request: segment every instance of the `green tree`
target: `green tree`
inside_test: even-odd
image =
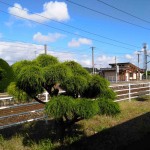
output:
[[[14,79],[14,74],[12,69],[6,61],[2,59],[0,59],[0,92],[5,92],[7,88],[11,81],[12,82]]]
[[[0,70],[0,79],[1,81],[4,76],[4,71],[1,67]]]
[[[16,75],[16,84],[17,88],[24,91],[28,95],[36,100],[41,103],[45,103],[36,96],[46,90],[50,95],[50,101],[46,105],[45,110],[47,114],[55,118],[61,125],[63,129],[72,125],[76,122],[83,119],[88,119],[97,114],[105,114],[110,115],[119,113],[117,104],[113,102],[115,95],[113,91],[109,87],[109,82],[103,78],[98,75],[91,75],[79,64],[73,61],[69,61],[62,63],[58,61],[55,57],[47,55],[41,55],[32,61],[24,61],[18,62],[13,65],[13,69]],[[64,95],[59,95],[59,90],[58,86],[59,87],[66,91]],[[100,101],[99,97],[106,100]],[[104,109],[106,105],[107,109]]]

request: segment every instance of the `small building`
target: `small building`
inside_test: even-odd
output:
[[[141,69],[133,64],[129,62],[125,62],[127,63],[108,64],[112,67],[108,68],[100,68],[100,75],[101,75],[108,80],[112,82],[116,81],[116,77],[117,77],[117,81],[127,81],[138,80],[142,80],[142,78],[144,71],[145,70]]]

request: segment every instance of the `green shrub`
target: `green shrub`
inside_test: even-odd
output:
[[[102,98],[108,99],[115,100],[116,97],[116,93],[110,88],[108,88],[102,92],[100,96]]]
[[[83,118],[86,119],[88,119],[92,117],[98,113],[99,109],[97,101],[93,101],[88,99],[83,98],[85,99],[77,99],[76,102],[76,111],[77,115],[78,115]]]
[[[84,119],[88,119],[92,117],[98,113],[99,111],[99,109],[97,101],[93,101],[88,99],[73,99],[72,97],[64,96],[58,96],[56,97],[52,97],[50,101],[46,104],[45,111],[46,109],[46,113],[53,117],[57,118],[55,119],[61,118],[65,116],[67,116],[67,118],[71,120],[71,119],[76,116],[73,115],[77,115],[80,118]]]
[[[120,108],[118,103],[111,101],[113,100],[103,98],[99,98],[98,100],[99,110],[99,114],[101,115],[105,115],[103,114],[107,115],[114,116],[118,114],[119,112],[120,114]]]
[[[29,100],[29,96],[23,91],[19,89],[17,88],[19,87],[17,87],[15,82],[11,82],[9,86],[8,85],[7,90],[8,94],[12,95],[14,99],[18,101],[19,102],[25,102]]]
[[[61,95],[61,96],[52,97],[48,103],[46,105],[45,109],[47,114],[57,119],[63,117],[65,115],[69,116],[67,117],[72,117],[72,113],[74,112],[74,105],[75,107],[74,99],[72,97],[66,96]]]

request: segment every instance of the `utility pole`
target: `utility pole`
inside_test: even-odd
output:
[[[117,60],[115,55],[115,60],[116,70],[115,74],[116,80],[116,84],[117,82],[118,75],[117,64]]]
[[[145,43],[143,44],[144,54],[144,68],[146,76],[146,80],[147,78],[147,44]]]
[[[45,43],[44,48],[45,54],[47,54],[47,45]]]
[[[94,48],[96,47],[91,47],[92,51],[92,63],[93,73],[94,75]]]
[[[139,68],[140,56],[142,54],[138,53],[137,52],[138,58],[138,81],[140,78],[140,68]],[[137,51],[140,52],[142,51]]]

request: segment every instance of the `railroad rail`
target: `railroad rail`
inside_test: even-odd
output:
[[[39,104],[38,102],[31,102],[33,103],[29,103],[9,106],[0,107],[0,129],[6,128],[12,126],[32,121],[46,118],[45,114],[44,113],[44,108],[43,104]],[[150,82],[147,83],[125,84],[109,86],[116,92],[117,96],[116,102],[121,101],[127,100],[131,101],[132,98],[136,98],[143,95],[150,95]],[[8,98],[2,97],[0,100],[6,100],[13,97],[6,97]]]
[[[24,104],[13,106],[8,107],[3,109],[0,109],[0,129],[6,128],[12,126],[36,120],[43,119],[45,118],[44,110],[44,106],[42,104],[36,103],[32,103],[28,104]]]

